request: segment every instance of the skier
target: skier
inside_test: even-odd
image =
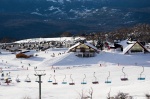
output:
[[[1,77],[4,77],[4,73],[3,74],[2,72]]]

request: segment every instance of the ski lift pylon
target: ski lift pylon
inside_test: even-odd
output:
[[[39,82],[39,77],[37,77],[35,81],[36,82],[40,83]],[[41,82],[42,84],[42,81]]]

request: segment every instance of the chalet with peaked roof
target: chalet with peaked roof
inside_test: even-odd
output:
[[[79,42],[78,43],[69,48],[68,52],[74,52],[76,56],[83,57],[93,57],[97,54],[96,53],[100,52],[99,51],[96,47],[91,44],[86,42],[87,43],[83,42],[84,43]]]
[[[123,50],[123,54],[127,54],[140,53],[145,53],[149,52],[140,42],[136,41],[131,41],[123,40],[125,41],[121,41],[121,42],[116,44],[118,47],[119,45],[122,52]]]

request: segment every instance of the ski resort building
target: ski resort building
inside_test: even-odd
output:
[[[141,53],[145,53],[149,52],[140,42],[136,41],[131,41],[123,40],[125,41],[121,41],[121,42],[114,45],[118,47],[115,48],[118,50],[120,49],[120,51],[123,51],[123,54],[128,54]]]
[[[76,56],[83,57],[93,57],[97,54],[96,53],[100,52],[99,51],[96,47],[89,43],[84,43],[78,42],[78,43],[69,48],[68,52],[74,52]]]

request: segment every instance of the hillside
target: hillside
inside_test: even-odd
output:
[[[150,22],[150,7],[149,9],[150,4],[148,0],[113,0],[0,0],[0,38],[23,39],[27,38],[44,37],[51,37],[58,36],[63,32],[68,32],[75,33],[73,34],[88,32],[86,33],[95,32],[102,32],[113,31],[117,29],[129,27],[133,26],[140,23],[145,23],[149,24]]]

